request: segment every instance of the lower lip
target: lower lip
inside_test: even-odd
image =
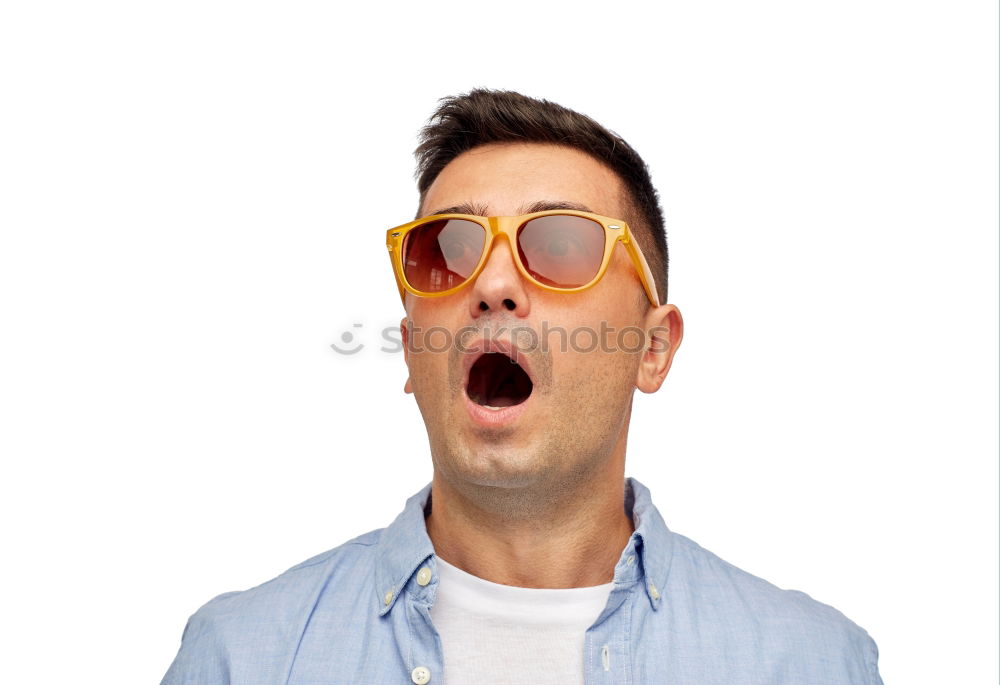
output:
[[[467,411],[475,424],[485,427],[501,427],[509,424],[516,420],[524,411],[526,406],[530,400],[530,396],[523,402],[519,404],[494,410],[475,403],[464,393]]]

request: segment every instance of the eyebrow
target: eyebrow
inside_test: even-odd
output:
[[[439,209],[428,215],[451,214],[464,214],[476,216],[488,216],[488,209],[486,204],[466,203],[461,204]]]
[[[528,214],[536,212],[554,210],[573,210],[594,213],[591,209],[579,203],[564,201],[536,201],[529,205],[522,205],[518,214]],[[484,217],[490,215],[486,204],[464,203],[449,207],[440,209],[430,213],[434,215],[445,214],[465,214]]]

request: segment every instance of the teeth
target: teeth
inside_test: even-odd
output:
[[[501,407],[499,407],[488,405],[481,405],[488,409],[492,410],[497,411],[501,409]]]

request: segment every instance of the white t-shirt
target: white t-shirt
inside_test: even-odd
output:
[[[523,588],[493,583],[463,571],[437,557],[438,583],[436,598],[431,610],[431,619],[441,638],[444,658],[444,685],[507,685],[582,685],[584,678],[583,664],[585,632],[593,624],[607,603],[613,583],[584,588],[556,589]]]

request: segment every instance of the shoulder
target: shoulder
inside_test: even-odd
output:
[[[751,648],[786,667],[791,663],[802,665],[803,660],[811,660],[813,665],[834,669],[839,667],[851,671],[850,682],[881,683],[877,673],[878,648],[867,632],[837,609],[814,599],[804,592],[781,588],[728,562],[684,536],[673,533],[675,537],[669,583],[683,602],[689,602],[691,610],[726,627],[726,633]]]
[[[357,599],[371,583],[374,550],[384,529],[378,529],[360,536],[293,566],[275,578],[250,589],[218,595],[198,609],[189,619],[183,632],[181,647],[162,683],[172,685],[176,683],[229,682],[234,668],[246,663],[267,664],[278,669],[292,655],[314,609],[324,595],[335,588],[337,593]],[[191,679],[192,674],[227,674],[224,680],[213,677]],[[258,682],[268,682],[263,676]]]
[[[362,535],[295,565],[276,577],[260,585],[243,591],[229,592],[219,595],[200,608],[193,617],[213,621],[224,626],[232,622],[244,627],[255,618],[274,620],[275,615],[288,617],[311,606],[333,579],[354,581],[353,585],[362,584],[368,573],[368,560],[384,529],[378,529]]]

